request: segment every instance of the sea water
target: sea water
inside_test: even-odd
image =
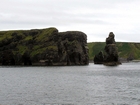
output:
[[[40,66],[34,67],[20,67],[0,66],[0,105],[140,105],[140,63],[124,63],[121,65],[112,67],[108,66],[100,65],[95,65],[92,63],[86,66],[59,66],[49,67],[45,66],[39,67]]]

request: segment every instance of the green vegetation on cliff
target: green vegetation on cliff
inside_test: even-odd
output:
[[[134,43],[130,42],[132,43],[126,42],[116,42],[116,43],[118,50],[119,57],[124,59],[128,59],[132,60],[133,59],[140,60],[140,43]],[[88,43],[89,51],[89,59],[92,60],[93,60],[94,56],[100,52],[100,51],[104,50],[105,44],[105,42],[90,42],[92,43]]]
[[[50,28],[41,29],[23,30],[1,31],[0,32],[0,56],[1,54],[0,60],[0,64],[5,65],[22,65],[24,62],[24,66],[25,65],[39,64],[43,62],[46,65],[84,65],[88,64],[88,58],[87,41],[87,36],[83,32],[77,31],[58,32],[58,30],[56,28],[52,27]]]

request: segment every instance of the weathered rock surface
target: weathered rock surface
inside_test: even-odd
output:
[[[114,37],[116,36],[112,33],[114,32],[110,32],[108,38],[106,38],[106,45],[104,49],[104,52],[105,53],[101,52],[94,57],[94,63],[97,64],[102,64],[110,66],[112,66],[120,64],[118,57],[119,59],[118,54],[118,53],[115,41]]]
[[[96,56],[95,54],[94,60],[94,64],[103,64],[104,60],[104,56],[102,51],[100,51]]]
[[[86,65],[89,63],[88,52],[87,41],[87,37],[85,33],[78,31],[58,32],[59,31],[55,28],[48,28],[46,29],[39,29],[29,30],[1,31],[0,34],[0,54],[1,56],[0,61],[1,65]]]

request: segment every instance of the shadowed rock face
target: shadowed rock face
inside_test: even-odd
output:
[[[103,64],[104,60],[104,56],[102,51],[100,51],[96,56],[95,54],[94,60],[94,64]]]
[[[118,53],[115,41],[114,37],[116,36],[112,33],[114,32],[110,32],[108,38],[106,38],[106,45],[104,50],[104,54],[102,53],[101,52],[94,57],[94,63],[97,64],[103,64],[111,66],[120,64],[119,60],[118,59]]]
[[[63,32],[59,33],[60,38],[59,36],[58,47],[58,53],[60,62],[64,62],[68,64],[66,65],[83,65],[88,64],[88,53],[87,44],[86,39],[87,41],[87,37],[84,33],[76,31],[69,31],[67,32]]]
[[[5,31],[1,31],[0,34],[0,55],[1,53],[0,63],[3,65],[87,65],[89,62],[88,56],[87,39],[87,35],[82,32],[78,31],[58,32],[59,31],[55,28],[46,28],[48,29],[43,29],[25,30]]]

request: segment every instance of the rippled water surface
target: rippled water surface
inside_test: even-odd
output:
[[[119,66],[111,67],[100,65],[95,65],[91,63],[87,66],[66,66],[60,67],[62,66],[52,67],[5,67],[1,66],[0,69],[0,105],[140,105],[140,63],[125,63]]]

